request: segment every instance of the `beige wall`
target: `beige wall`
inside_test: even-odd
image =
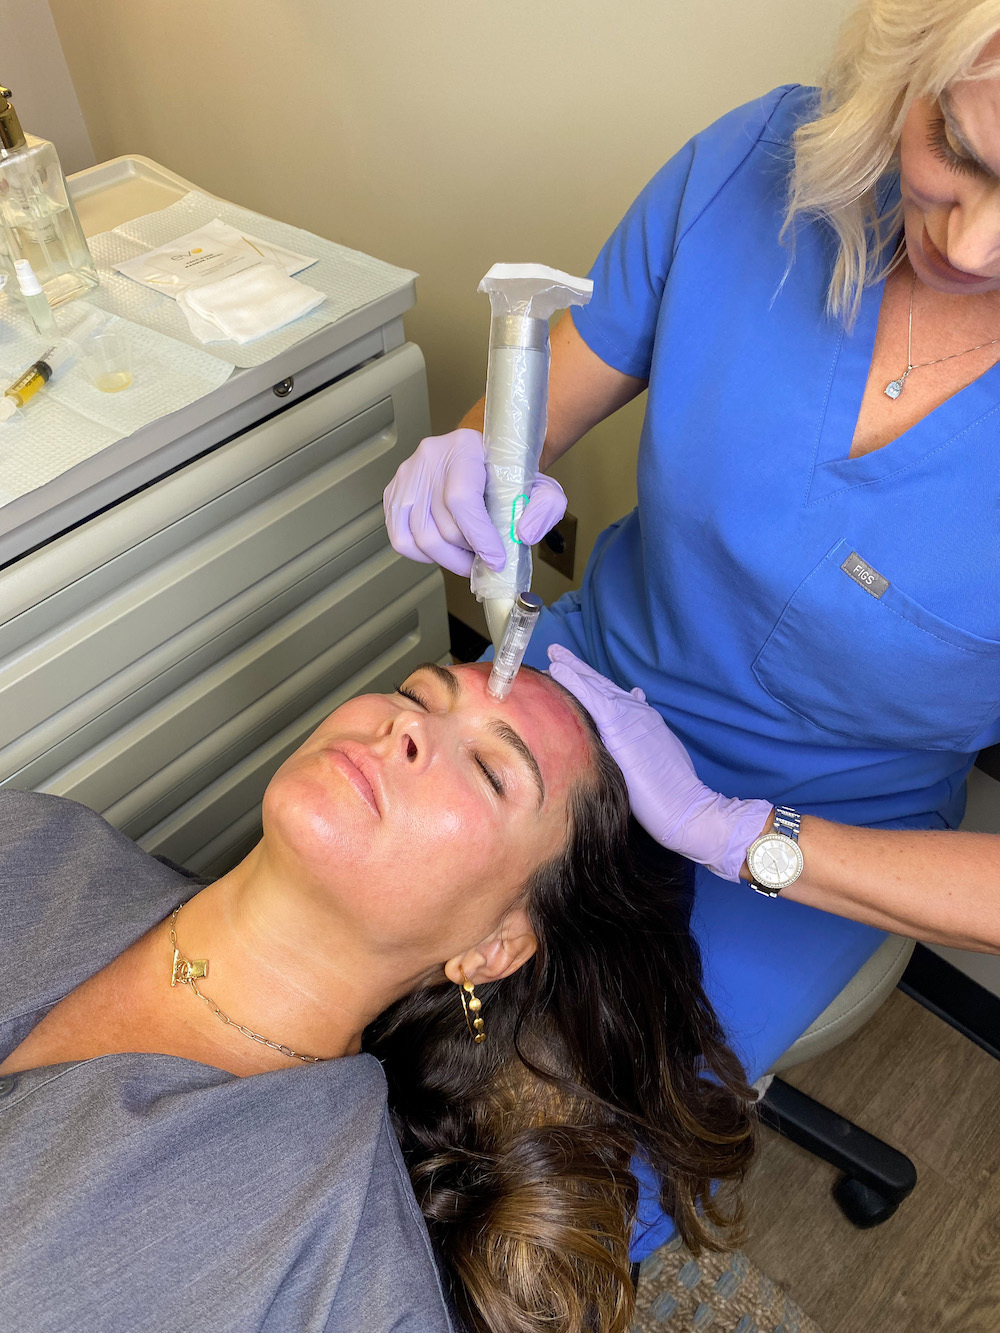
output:
[[[465,0],[111,0],[51,0],[51,7],[98,158],[142,152],[222,195],[420,272],[419,305],[406,324],[427,358],[435,429],[446,430],[483,389],[489,305],[475,290],[480,276],[497,260],[534,260],[582,273],[641,185],[686,138],[725,110],[782,82],[815,79],[849,0],[630,0],[510,0],[489,4]],[[634,505],[634,463],[642,405],[637,403],[578,447],[556,473],[570,494],[584,556],[602,526]],[[570,586],[561,576],[542,566],[535,587],[548,599]],[[456,579],[450,592],[452,607],[476,624],[479,616]]]
[[[10,86],[21,125],[26,131],[54,142],[65,172],[70,173],[94,164],[94,155],[47,0],[0,0],[0,86]]]

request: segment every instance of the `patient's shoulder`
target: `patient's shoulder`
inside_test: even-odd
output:
[[[7,788],[0,790],[0,850],[21,845],[28,845],[41,834],[52,834],[64,829],[67,833],[78,832],[89,827],[96,830],[100,826],[111,828],[97,813],[75,801],[44,793]]]
[[[0,891],[5,899],[15,896],[29,903],[39,894],[50,901],[68,887],[116,879],[119,872],[144,879],[148,868],[157,867],[156,861],[89,807],[65,798],[42,793],[7,789],[0,791]]]
[[[76,802],[45,794],[4,789],[0,793],[0,1019],[52,1004],[123,951],[190,893],[184,877],[156,860],[91,809]]]
[[[156,866],[157,862],[91,808],[70,799],[39,792],[4,789],[0,791],[0,874],[21,873],[55,878],[68,873],[74,878],[108,861],[121,860]]]

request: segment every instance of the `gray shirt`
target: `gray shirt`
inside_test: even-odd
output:
[[[389,1333],[449,1333],[451,1326],[430,1245],[388,1118],[385,1081],[379,1063],[369,1054],[243,1078],[185,1059],[157,1054],[113,1054],[0,1077],[0,1326],[25,1333],[169,1333],[192,1328],[201,1333]],[[8,1055],[52,1006],[164,918],[192,892],[189,880],[155,860],[85,807],[56,797],[0,790],[0,1060]]]

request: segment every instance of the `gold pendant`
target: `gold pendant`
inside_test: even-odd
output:
[[[180,955],[175,947],[173,955],[173,961],[171,983],[172,988],[179,984],[187,984],[208,975],[208,959],[199,959],[189,960]]]

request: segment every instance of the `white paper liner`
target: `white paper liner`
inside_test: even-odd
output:
[[[133,384],[117,394],[102,393],[92,385],[79,360],[65,367],[12,419],[0,425],[0,505],[6,504],[50,481],[124,437],[216,389],[230,377],[233,368],[199,348],[190,347],[142,325],[116,319],[110,323],[124,332],[131,350]],[[22,308],[5,295],[0,295],[0,392],[18,377],[53,340],[38,336]],[[76,300],[55,312],[61,333],[70,329],[87,311],[91,304]]]

